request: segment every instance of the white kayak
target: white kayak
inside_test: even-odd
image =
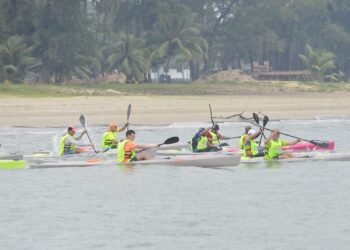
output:
[[[222,154],[220,155],[206,155],[186,156],[164,157],[158,157],[151,160],[143,161],[137,161],[129,163],[119,163],[115,160],[92,159],[87,161],[65,161],[53,162],[31,163],[29,164],[30,168],[36,169],[41,168],[50,168],[73,167],[90,167],[94,166],[115,165],[128,165],[133,166],[156,165],[185,166],[204,167],[209,167],[213,168],[220,167],[231,167],[238,166],[240,162],[241,157],[237,155],[227,154]]]
[[[242,157],[241,159],[241,163],[245,164],[246,163],[259,163],[280,162],[295,162],[316,161],[350,161],[350,153],[298,153],[300,154],[295,154],[296,158],[283,159],[277,160],[265,160],[264,157],[252,158]]]

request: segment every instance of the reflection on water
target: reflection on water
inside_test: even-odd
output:
[[[348,162],[312,162],[284,163],[274,162],[270,164],[250,164],[244,167],[213,169],[186,167],[154,166],[137,167],[123,166],[7,171],[0,171],[0,210],[0,249],[182,249],[347,249],[350,244],[350,170]],[[346,151],[348,144],[350,120],[321,120],[319,121],[299,121],[271,122],[270,127],[278,127],[288,133],[312,139],[333,139],[337,141],[337,150]],[[10,152],[20,151],[27,153],[39,150],[52,150],[52,138],[64,128],[15,128],[1,127],[0,132],[0,143]],[[138,141],[158,143],[171,136],[178,135],[184,140],[188,140],[197,128],[189,126],[183,128],[179,125],[164,127],[141,127],[137,134]],[[238,136],[245,124],[235,123],[221,125],[223,134]],[[104,127],[92,127],[90,133],[94,142],[99,142]]]

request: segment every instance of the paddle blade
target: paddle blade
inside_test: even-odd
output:
[[[85,119],[84,115],[82,113],[79,119],[80,122],[83,127],[85,127],[86,122]]]
[[[265,127],[269,121],[269,120],[268,116],[264,116],[263,121],[263,127]]]
[[[254,122],[255,121],[258,125],[259,123],[259,116],[255,113],[253,113]]]
[[[163,144],[173,144],[179,142],[179,137],[170,137],[172,138],[168,138]]]
[[[329,146],[329,144],[325,142],[318,142],[314,140],[313,140],[309,141],[309,142],[317,146],[324,148],[328,148]]]

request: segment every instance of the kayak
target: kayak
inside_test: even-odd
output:
[[[241,162],[242,164],[249,163],[259,163],[280,162],[295,162],[316,161],[350,161],[350,153],[327,153],[323,154],[317,153],[299,153],[301,154],[296,154],[296,158],[282,159],[276,160],[278,159],[265,160],[264,157],[253,158],[243,157],[241,158]]]
[[[222,154],[220,155],[207,155],[185,156],[163,157],[156,157],[155,159],[144,161],[139,161],[128,163],[120,163],[115,160],[96,159],[92,161],[67,161],[53,162],[31,163],[29,164],[30,168],[36,169],[45,168],[77,167],[90,167],[94,166],[117,165],[142,166],[151,165],[159,165],[182,166],[207,167],[213,168],[220,167],[231,167],[238,166],[240,162],[241,157],[237,155],[227,154]]]
[[[331,141],[323,142],[328,144],[328,147],[324,148],[313,144],[309,142],[304,141],[296,144],[295,145],[285,146],[281,149],[285,152],[295,152],[322,151],[330,151],[334,150],[335,146],[335,142]],[[198,153],[190,151],[187,146],[187,148],[178,149],[174,149],[158,150],[158,154],[161,155],[166,155],[170,156],[175,155],[187,155],[208,154],[216,154],[219,152],[206,152]],[[222,147],[224,152],[231,153],[239,154],[243,154],[243,152],[240,148],[234,147]]]
[[[26,162],[27,161],[23,160],[23,155],[19,154],[11,154],[7,155],[1,155],[0,158],[0,169],[7,169],[5,170],[14,169],[22,169],[26,167]]]
[[[323,151],[327,150],[330,151],[334,150],[335,146],[335,142],[333,141],[317,141],[315,142],[322,143],[327,143],[328,145],[328,147],[321,147],[306,141],[302,141],[294,145],[286,146],[285,145],[282,149],[286,151]]]
[[[14,169],[22,169],[26,168],[26,161],[24,160],[14,160],[8,159],[10,160],[5,160],[1,159],[0,162],[0,169],[7,169],[5,170]]]

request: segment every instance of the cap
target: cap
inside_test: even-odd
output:
[[[201,132],[205,130],[205,128],[201,127],[203,128],[199,128],[199,132]]]
[[[215,124],[213,128],[213,129],[217,131],[218,129],[219,131],[219,125],[217,124]]]
[[[253,129],[251,129],[248,131],[248,135],[252,135],[256,133],[257,132]]]

